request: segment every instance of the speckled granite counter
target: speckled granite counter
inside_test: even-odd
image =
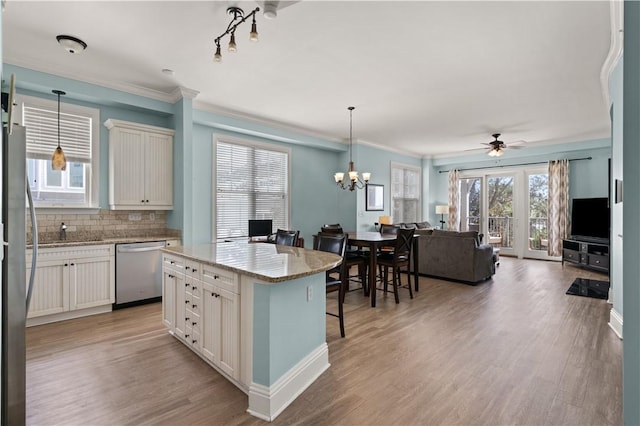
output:
[[[123,237],[109,238],[94,240],[84,240],[80,241],[66,240],[55,241],[39,242],[38,248],[48,248],[66,247],[110,244],[118,244],[138,242],[158,241],[175,240],[180,240],[180,237],[164,235],[160,235],[156,236],[130,237]],[[29,249],[33,248],[32,244],[27,244],[25,248]]]
[[[337,266],[342,259],[335,254],[280,245],[261,243],[233,242],[224,242],[224,243],[181,246],[163,249],[164,252],[178,254],[193,260],[253,277],[271,283],[276,283],[316,274]]]

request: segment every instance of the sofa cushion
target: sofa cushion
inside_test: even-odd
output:
[[[431,224],[429,222],[425,221],[421,222],[419,222],[415,223],[415,227],[418,229],[425,229],[432,228]]]
[[[434,235],[440,236],[444,236],[456,238],[472,238],[476,241],[476,246],[479,246],[481,243],[479,235],[477,231],[462,231],[464,232],[456,231],[434,230]]]

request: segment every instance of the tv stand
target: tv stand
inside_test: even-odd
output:
[[[572,239],[564,239],[563,244],[562,263],[567,262],[603,272],[608,273],[610,264],[609,255],[609,244],[601,242],[591,242]]]

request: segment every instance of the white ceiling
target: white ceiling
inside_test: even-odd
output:
[[[249,43],[250,21],[240,26],[237,33],[238,53],[226,52],[227,37],[223,42],[223,63],[213,63],[214,39],[224,31],[230,20],[226,8],[236,4],[248,11],[257,6],[257,2],[203,1],[109,1],[41,2],[8,0],[3,13],[3,62],[116,88],[146,92],[151,96],[165,100],[179,85],[199,92],[194,104],[199,108],[262,119],[342,140],[349,137],[348,106],[354,105],[353,125],[354,139],[425,156],[449,154],[482,147],[481,143],[491,141],[491,133],[500,132],[505,142],[524,140],[532,144],[588,140],[609,136],[609,119],[601,73],[611,43],[608,1],[483,2],[381,1],[291,1],[279,10],[277,19],[269,20],[258,14],[259,43]],[[83,39],[89,46],[82,54],[71,55],[57,45],[55,35],[68,34]],[[161,73],[163,67],[176,71],[174,76]]]

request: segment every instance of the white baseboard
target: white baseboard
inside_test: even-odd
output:
[[[252,382],[249,389],[249,404],[248,413],[263,420],[272,421],[289,405],[330,366],[328,359],[328,346],[325,342],[303,359],[280,378],[271,386],[260,385]]]
[[[54,314],[30,318],[27,319],[26,327],[41,325],[65,320],[78,318],[93,315],[110,312],[112,311],[112,304],[104,305],[95,307],[78,310],[70,311]]]
[[[624,338],[623,337],[623,318],[621,314],[612,308],[610,311],[610,320],[608,324],[609,326],[620,339]]]

